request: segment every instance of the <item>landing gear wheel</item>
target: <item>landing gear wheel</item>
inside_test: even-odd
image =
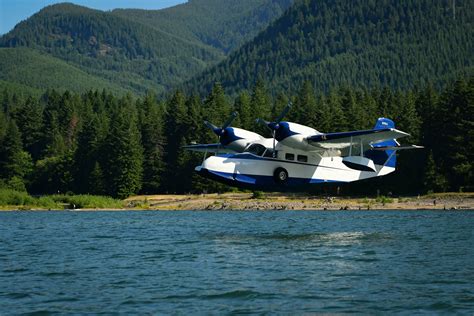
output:
[[[283,168],[277,168],[274,172],[274,178],[277,183],[282,184],[286,183],[288,179],[288,172]]]

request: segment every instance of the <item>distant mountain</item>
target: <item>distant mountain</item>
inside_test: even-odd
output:
[[[331,87],[343,85],[358,86],[378,86],[385,85],[402,89],[430,81],[439,84],[466,72],[473,73],[474,59],[474,0],[456,0],[453,13],[453,1],[413,0],[345,1],[323,0],[297,0],[293,6],[254,39],[244,45],[219,64],[205,71],[187,83],[187,87],[204,93],[209,91],[214,82],[221,82],[229,94],[251,87],[259,77],[265,80],[273,91],[293,92],[300,87],[303,81],[310,80],[318,90],[327,90]]]
[[[278,17],[292,4],[294,0],[195,0],[191,0],[184,4],[161,10],[116,9],[112,12],[116,15],[128,18],[191,41],[203,43],[218,49],[226,53],[239,47],[245,42],[252,38],[267,26],[273,20]]]
[[[289,4],[291,0],[249,0],[236,2],[232,0],[195,0],[174,8],[153,11],[139,10],[117,10],[113,12],[104,12],[66,3],[49,6],[18,25],[10,32],[0,38],[0,47],[26,47],[61,60],[96,78],[135,93],[142,93],[150,89],[160,92],[166,91],[181,81],[189,79],[209,66],[222,60],[228,50],[232,49],[241,42],[253,36],[281,13]],[[50,73],[46,72],[41,74],[43,82],[53,80]],[[23,80],[12,75],[9,79],[13,82]],[[82,89],[79,84],[74,90]],[[39,82],[31,85],[38,86]]]
[[[30,91],[41,93],[45,90],[54,88],[58,90],[85,91],[100,88],[104,88],[112,92],[125,94],[128,91],[107,80],[87,73],[82,70],[59,59],[28,48],[0,48],[0,86],[11,87],[20,92],[26,92]]]

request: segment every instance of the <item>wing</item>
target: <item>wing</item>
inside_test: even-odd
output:
[[[307,137],[306,140],[313,146],[324,149],[342,149],[350,146],[351,144],[356,145],[361,144],[365,147],[387,140],[392,140],[410,135],[406,133],[393,128],[388,128],[386,129],[366,130],[345,132],[320,134]]]
[[[200,152],[217,153],[215,152],[224,153],[235,153],[235,151],[225,147],[219,143],[215,143],[213,144],[199,144],[183,146],[184,149],[192,151]]]

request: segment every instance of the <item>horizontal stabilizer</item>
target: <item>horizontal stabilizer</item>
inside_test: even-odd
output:
[[[425,146],[412,145],[409,145],[405,146],[389,146],[377,147],[373,147],[372,150],[378,150],[382,151],[389,150],[398,150],[415,149],[423,149],[424,147]]]

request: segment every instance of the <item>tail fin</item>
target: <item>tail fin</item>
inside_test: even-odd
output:
[[[373,129],[376,130],[384,129],[389,128],[395,128],[395,123],[391,120],[387,118],[385,118],[381,117],[383,118],[378,118],[376,123]]]
[[[395,150],[369,150],[366,154],[367,157],[373,160],[376,165],[382,165],[395,168],[396,164],[396,157]],[[378,118],[378,119],[373,129],[376,130],[391,128],[395,128],[395,123],[391,120],[387,118]],[[400,145],[393,139],[392,140],[388,140],[371,145],[375,148],[380,147],[385,147],[396,146]]]

